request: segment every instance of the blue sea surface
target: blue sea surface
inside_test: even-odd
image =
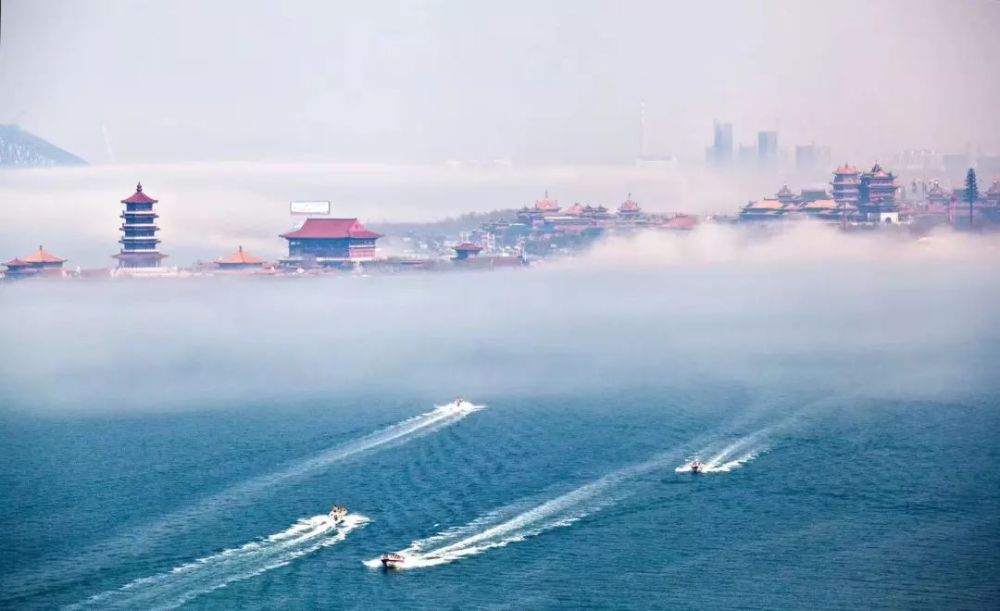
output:
[[[323,294],[322,310],[343,316],[353,299],[379,310],[382,294],[431,301],[411,316],[412,329],[384,334],[370,321],[332,335],[371,338],[374,350],[334,356],[316,379],[295,361],[294,349],[310,350],[324,319],[309,316],[310,333],[291,334],[274,309],[223,317],[220,301],[264,299],[268,286],[238,285],[225,298],[211,289],[170,288],[173,304],[158,321],[166,327],[128,338],[186,345],[169,355],[150,357],[169,385],[118,355],[133,348],[106,346],[96,355],[96,335],[111,333],[95,317],[107,298],[77,294],[80,356],[60,356],[51,336],[39,340],[50,358],[67,361],[60,372],[73,395],[41,394],[38,406],[12,374],[5,374],[0,427],[0,532],[0,605],[7,608],[424,608],[991,609],[1000,602],[1000,388],[988,372],[1000,361],[992,314],[916,330],[931,304],[955,314],[982,286],[972,275],[942,282],[956,291],[915,293],[922,271],[881,289],[872,277],[819,294],[774,292],[783,283],[766,275],[747,282],[742,272],[729,277],[745,297],[732,312],[710,299],[712,285],[700,277],[672,278],[672,293],[632,292],[645,302],[572,314],[586,298],[555,315],[530,304],[506,308],[495,275],[402,279],[289,289]],[[579,280],[529,275],[505,279],[528,295],[574,287],[595,301],[601,292]],[[230,385],[259,360],[265,361],[273,391],[247,397]],[[473,281],[482,290],[437,322],[438,297]],[[920,311],[897,327],[880,314],[900,298]],[[411,562],[407,570],[386,572],[372,566],[387,551],[401,551]],[[817,312],[832,292],[841,296],[846,318],[834,324]],[[337,377],[336,367],[363,359],[362,385]],[[169,339],[184,327],[225,344],[216,353],[192,338]],[[168,303],[158,289],[133,295],[128,307]],[[323,517],[335,502],[356,514],[339,528]],[[418,344],[425,352],[375,359],[397,342]],[[709,463],[709,472],[693,476],[682,468],[694,456]],[[4,358],[43,360],[19,342]],[[602,278],[618,293],[639,278]],[[42,326],[29,318],[22,329],[4,331],[8,340]],[[48,288],[24,287],[27,298],[53,297]],[[478,409],[453,405],[454,392],[463,392]],[[418,384],[434,371],[448,384]],[[860,334],[837,341],[847,322]],[[30,380],[49,364],[19,371]],[[108,361],[139,377],[120,378]],[[760,302],[776,303],[768,316],[759,313]],[[108,326],[127,306],[113,305]]]

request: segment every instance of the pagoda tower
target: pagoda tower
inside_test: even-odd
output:
[[[119,262],[119,268],[158,268],[162,259],[166,256],[158,252],[157,245],[160,241],[154,236],[159,229],[156,224],[157,215],[152,208],[158,202],[144,193],[141,183],[138,183],[134,194],[121,201],[126,206],[120,217],[124,220],[120,228],[123,235],[119,241],[122,245],[121,251],[114,256]]]
[[[860,176],[859,172],[856,168],[845,163],[844,165],[836,169],[834,173],[834,179],[832,183],[832,195],[834,200],[841,206],[856,205],[860,196]]]

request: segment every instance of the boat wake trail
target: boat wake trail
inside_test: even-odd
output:
[[[462,558],[478,555],[486,551],[519,542],[553,529],[568,526],[619,501],[629,493],[622,485],[628,480],[665,467],[677,457],[677,451],[660,455],[646,462],[618,470],[554,498],[536,504],[527,500],[490,513],[461,527],[444,531],[431,537],[414,541],[409,547],[396,552],[406,559],[398,568],[404,569],[425,568],[453,562]],[[363,562],[369,568],[381,567],[380,557]]]
[[[286,530],[256,541],[187,563],[161,574],[136,580],[119,589],[98,594],[70,608],[174,609],[199,596],[288,564],[296,559],[345,540],[350,532],[365,525],[369,520],[364,515],[348,515],[339,525],[327,515],[319,515],[301,520]]]
[[[675,469],[676,473],[687,473],[692,471],[692,466],[699,456],[709,455],[711,457],[702,461],[701,473],[726,473],[734,470],[751,461],[769,449],[764,441],[774,427],[769,427],[738,439],[721,448],[716,444],[711,444],[696,452],[694,457]]]
[[[455,401],[370,434],[336,446],[279,470],[246,480],[150,523],[94,545],[79,554],[27,571],[13,582],[23,584],[21,592],[13,593],[16,598],[28,596],[77,580],[128,558],[138,556],[157,542],[195,529],[206,517],[222,514],[252,503],[263,493],[282,483],[311,475],[326,467],[362,454],[397,446],[450,426],[485,407],[464,401]]]

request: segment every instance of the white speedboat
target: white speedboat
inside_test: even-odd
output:
[[[690,465],[690,469],[693,474],[701,473],[703,471],[704,467],[703,463],[698,460],[693,460]]]
[[[329,517],[337,524],[341,523],[347,517],[348,511],[346,507],[337,505],[334,505],[332,509],[329,514]]]
[[[405,561],[404,557],[402,555],[395,553],[385,553],[380,558],[382,565],[385,569],[395,569],[402,568]]]

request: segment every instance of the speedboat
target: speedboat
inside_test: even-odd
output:
[[[461,407],[462,403],[463,405],[464,399],[461,397],[456,397],[454,403],[457,407]]]
[[[699,460],[695,460],[691,462],[690,469],[693,474],[701,473],[704,467],[703,463]]]
[[[337,505],[334,505],[332,509],[329,514],[329,516],[335,523],[339,524],[347,517],[348,511],[346,507]]]
[[[380,558],[382,565],[385,569],[396,569],[401,568],[405,561],[404,557],[402,555],[395,553],[385,553]]]

